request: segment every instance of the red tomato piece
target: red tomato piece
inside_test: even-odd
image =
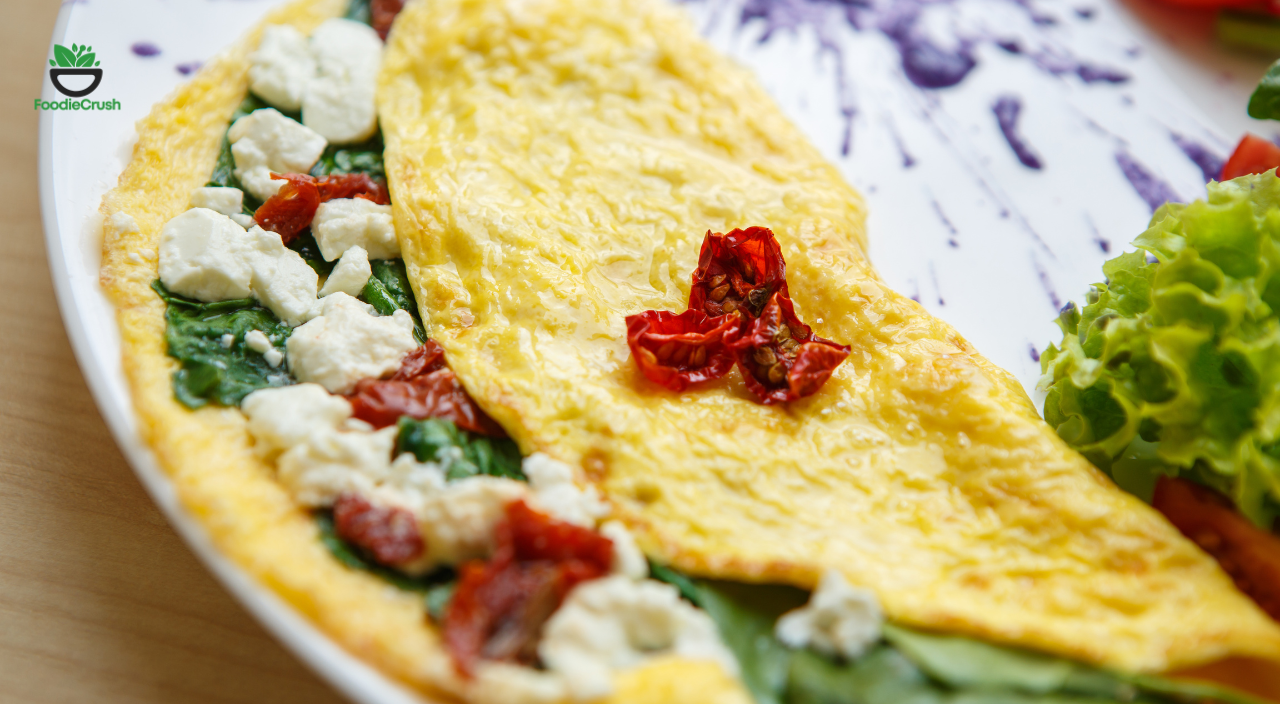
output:
[[[405,414],[416,419],[446,418],[462,429],[493,437],[506,437],[505,431],[482,410],[467,393],[452,370],[441,369],[409,380],[391,379],[386,380],[364,379],[358,382],[348,398],[352,405],[354,417],[368,422],[377,429],[395,424]]]
[[[612,563],[612,541],[589,529],[558,521],[528,507],[522,500],[508,505],[505,519],[498,527],[495,555],[487,562],[475,561],[462,566],[460,580],[443,618],[443,639],[461,674],[471,676],[479,659],[532,664],[536,658],[536,645],[542,627],[576,584],[608,574]]]
[[[385,41],[394,20],[403,7],[404,0],[372,0],[370,7],[371,13],[371,25],[381,38]]]
[[[478,406],[448,367],[441,347],[429,339],[424,345],[407,355],[397,373],[387,380],[361,379],[347,398],[351,402],[354,416],[379,428],[394,425],[403,414],[417,419],[446,418],[465,430],[495,437],[506,437],[505,431]]]
[[[254,216],[256,222],[262,228],[279,234],[284,244],[288,245],[304,230],[308,228],[321,201],[320,192],[313,178],[305,174],[281,174],[271,173],[272,179],[287,181],[276,194],[272,196],[257,209]]]
[[[744,230],[736,229],[727,234],[707,232],[700,253],[699,264],[693,275],[688,308],[715,317],[741,310],[751,317],[758,315],[771,295],[779,291],[788,296],[785,274],[785,263],[778,242],[770,229],[762,227],[751,227]]]
[[[849,347],[813,335],[810,327],[799,320],[789,298],[781,292],[772,295],[757,318],[748,323],[742,333],[727,344],[735,357],[748,389],[765,405],[790,401],[816,393],[850,352]]]
[[[318,180],[316,184],[320,192],[321,202],[337,199],[352,198],[362,198],[385,206],[390,203],[389,196],[386,185],[382,182],[362,173],[351,174],[333,174]]]
[[[628,343],[634,358],[646,378],[673,391],[682,391],[691,384],[720,378],[729,372],[735,361],[725,346],[725,340],[740,328],[742,319],[737,313],[712,318],[697,310],[688,310],[679,314],[662,311],[650,311],[626,317]]]
[[[1280,147],[1267,140],[1251,134],[1246,134],[1223,167],[1219,181],[1226,181],[1245,175],[1262,173],[1280,166]]]
[[[410,563],[423,555],[428,547],[419,530],[414,515],[408,510],[400,507],[376,506],[357,494],[347,493],[339,496],[333,507],[334,526],[338,536],[363,550],[380,564],[398,566]]]
[[[1234,510],[1226,499],[1210,489],[1183,479],[1161,477],[1157,483],[1152,503],[1176,528],[1217,560],[1224,571],[1231,576],[1240,590],[1251,597],[1273,619],[1280,621],[1280,537],[1256,526]]]

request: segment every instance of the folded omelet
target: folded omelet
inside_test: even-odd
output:
[[[1236,590],[1219,567],[1148,506],[1115,487],[1043,423],[1017,382],[978,354],[954,329],[886,287],[867,261],[864,202],[783,115],[751,75],[702,41],[676,7],[660,0],[428,0],[406,7],[390,42],[378,94],[397,231],[431,333],[474,398],[518,440],[524,452],[540,451],[577,466],[608,496],[650,556],[698,576],[812,587],[828,567],[876,593],[892,621],[1022,646],[1126,671],[1162,671],[1234,655],[1280,659],[1280,628]],[[677,395],[646,381],[628,355],[624,317],[649,309],[684,310],[704,233],[758,225],[773,228],[784,251],[795,308],[816,334],[852,346],[851,355],[819,393],[788,405],[754,403],[737,374]]]
[[[829,566],[876,592],[893,621],[1031,647],[1125,670],[1161,670],[1234,656],[1280,659],[1280,632],[1210,561],[1146,506],[1117,490],[1045,427],[1015,381],[974,352],[958,334],[882,284],[865,257],[864,205],[745,72],[701,42],[677,9],[660,0],[415,1],[398,20],[387,50],[379,96],[396,224],[422,312],[468,390],[529,452],[540,450],[576,465],[609,497],[652,557],[698,575],[811,587]],[[170,377],[178,364],[164,353],[164,303],[152,293],[160,231],[209,177],[231,114],[247,90],[248,55],[261,35],[257,28],[140,120],[134,157],[103,203],[103,288],[118,310],[123,359],[141,430],[183,502],[222,551],[354,653],[425,692],[460,696],[465,689],[418,597],[336,562],[322,545],[309,513],[295,503],[256,453],[239,410],[209,406],[193,412],[174,401]],[[852,355],[816,396],[785,405],[758,406],[735,375],[677,396],[646,382],[629,358],[622,319],[645,309],[683,309],[703,232],[751,225],[771,226],[782,242],[797,310],[821,335],[852,346]],[[712,664],[664,659],[620,676],[613,702],[745,702],[743,689]],[[300,0],[271,13],[263,23],[292,24],[304,33],[345,10],[346,0]]]

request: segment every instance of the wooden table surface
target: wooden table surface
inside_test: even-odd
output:
[[[0,266],[0,702],[182,702],[327,704],[345,701],[273,640],[210,576],[156,509],[116,447],[91,398],[63,330],[46,261],[37,185],[37,119],[30,100],[41,93],[48,42],[60,3],[55,0],[5,0],[0,17],[0,137],[0,190],[4,195]]]
[[[41,92],[48,42],[59,6],[58,0],[5,0],[0,20],[0,155],[0,193],[4,194],[0,274],[0,702],[254,702],[326,704],[343,700],[275,642],[205,571],[151,502],[115,445],[90,396],[63,329],[46,262],[37,185],[37,118],[29,100]],[[1204,34],[1204,15],[1178,19],[1182,34]],[[1139,14],[1157,12],[1148,0],[1125,0]],[[1160,34],[1173,33],[1161,15],[1156,24]]]

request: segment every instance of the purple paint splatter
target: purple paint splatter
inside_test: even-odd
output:
[[[162,52],[157,45],[149,42],[136,42],[130,48],[131,52],[137,56],[145,58],[150,58],[158,55]]]
[[[1096,14],[1095,8],[1089,7],[1080,7],[1075,9],[1075,13],[1081,20],[1090,20],[1094,18]]]
[[[1221,174],[1225,159],[1207,147],[1184,136],[1176,133],[1171,133],[1171,138],[1179,148],[1201,171],[1205,182],[1216,180]]]
[[[1003,136],[1019,161],[1028,168],[1035,170],[1041,170],[1044,166],[1039,156],[1032,150],[1018,130],[1018,123],[1022,108],[1021,100],[1015,96],[1006,95],[999,98],[992,108]]]
[[[1085,218],[1088,225],[1094,236],[1093,240],[1103,254],[1109,254],[1111,250],[1111,243],[1106,239],[1102,237],[1100,232],[1092,218],[1086,212]]]
[[[203,61],[195,61],[178,64],[174,67],[182,76],[188,76],[199,70],[203,65]]]
[[[1057,293],[1047,272],[1039,262],[1033,257],[1033,264],[1036,270],[1038,278],[1042,287],[1054,308],[1055,309],[1060,309],[1062,305],[1061,301]]]
[[[951,235],[948,241],[949,246],[955,248],[959,247],[957,238],[958,234],[958,230],[944,212],[936,199],[932,199],[931,202],[933,208],[938,217],[950,233]]]
[[[930,261],[929,266],[931,279],[937,294],[937,302],[939,306],[945,306],[946,304],[941,292],[934,262]]]
[[[1029,343],[1028,345],[1029,355],[1033,362],[1040,362],[1040,353],[1034,344]]]
[[[1116,161],[1125,176],[1139,195],[1148,205],[1153,213],[1167,202],[1177,202],[1181,200],[1175,191],[1164,181],[1151,172],[1125,151],[1120,151],[1115,154]]]

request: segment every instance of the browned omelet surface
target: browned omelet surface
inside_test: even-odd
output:
[[[424,317],[472,395],[517,438],[525,452],[539,450],[581,467],[614,503],[650,554],[694,574],[811,587],[827,567],[876,592],[893,620],[1030,647],[1123,670],[1157,671],[1238,654],[1280,659],[1280,628],[1237,591],[1217,566],[1146,505],[1116,488],[1045,426],[1015,380],[979,355],[956,331],[884,285],[867,260],[864,203],[784,116],[750,75],[702,42],[676,8],[660,0],[429,0],[408,5],[391,39],[378,95],[396,223]],[[702,233],[756,225],[772,227],[782,244],[797,310],[820,335],[852,346],[852,353],[819,394],[786,406],[754,404],[737,375],[676,396],[645,381],[628,356],[623,318],[646,309],[684,310]]]

